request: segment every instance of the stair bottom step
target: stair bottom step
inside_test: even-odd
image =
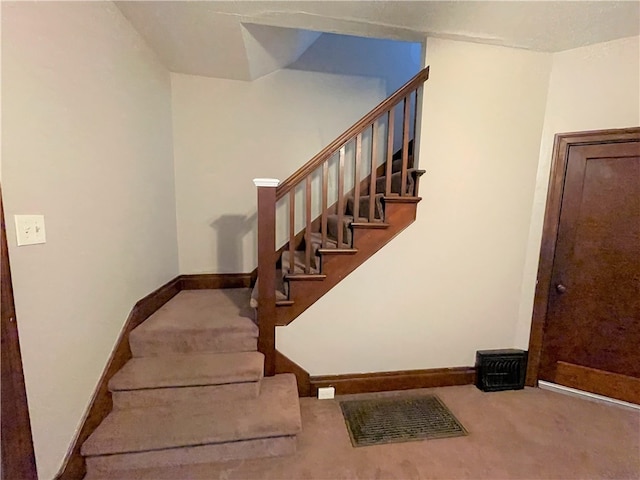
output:
[[[246,440],[224,443],[166,449],[152,451],[127,453],[90,457],[86,457],[88,476],[97,475],[131,469],[175,466],[191,464],[221,462],[225,461],[290,455],[296,452],[296,435],[291,435],[276,437]]]

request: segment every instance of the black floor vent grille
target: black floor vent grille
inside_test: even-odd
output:
[[[430,439],[462,436],[467,435],[466,431],[439,398],[433,395],[416,397],[383,398],[363,400],[344,401],[340,404],[352,442],[354,447]]]
[[[524,387],[527,363],[527,352],[522,350],[510,349],[502,350],[489,350],[477,351],[476,356],[477,381],[475,386],[484,391],[495,391],[521,389]]]

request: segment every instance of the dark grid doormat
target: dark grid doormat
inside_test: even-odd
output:
[[[387,398],[346,401],[340,402],[341,409],[354,447],[440,438],[463,436],[468,434],[465,429],[437,396],[433,395],[428,396]]]

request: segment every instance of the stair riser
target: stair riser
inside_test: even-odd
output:
[[[296,436],[282,436],[263,439],[257,439],[226,443],[205,445],[152,451],[88,457],[86,459],[88,475],[131,469],[157,467],[165,467],[243,459],[271,457],[281,456],[294,454],[296,450]]]
[[[342,228],[343,232],[342,245],[338,248],[349,248],[352,244],[352,234],[351,230],[348,225],[343,223]],[[337,242],[338,232],[340,227],[338,225],[335,217],[329,219],[327,230],[328,233],[328,237]]]
[[[135,336],[130,334],[130,346],[133,357],[140,357],[179,354],[185,354],[201,352],[220,353],[257,351],[257,338],[246,334],[229,334],[208,330],[199,332],[171,334],[166,332],[161,332],[157,335],[148,334]]]
[[[361,228],[354,229],[353,234],[353,240],[355,248],[366,250],[379,245],[376,251],[389,242],[410,224],[414,222],[416,218],[416,208],[412,205],[407,206],[404,204],[394,204],[390,203],[385,206],[385,216],[386,222],[392,226],[386,230],[381,230]]]
[[[187,402],[197,402],[200,397],[203,402],[232,402],[238,400],[257,397],[260,389],[260,382],[246,382],[240,383],[195,387],[165,388],[123,391],[111,392],[115,409],[128,408],[141,408]]]

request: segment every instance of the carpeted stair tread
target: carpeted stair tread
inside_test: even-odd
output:
[[[297,273],[295,274],[288,274],[284,276],[285,281],[321,281],[325,279],[327,275],[314,273],[312,274]]]
[[[384,194],[382,193],[376,193],[374,196],[374,218],[378,220],[384,218],[384,211],[382,201]],[[370,195],[363,195],[359,197],[359,216],[369,217],[370,199]],[[347,198],[345,214],[353,216],[355,204],[355,198],[352,196],[348,196]]]
[[[276,302],[280,302],[287,301],[288,297],[286,291],[286,287],[283,280],[283,274],[281,269],[276,269],[276,288],[275,292]],[[250,301],[250,307],[254,309],[258,308],[259,283],[259,279],[257,279],[253,289],[252,289]]]
[[[296,250],[294,253],[294,273],[305,273],[306,252],[302,250]],[[282,272],[283,276],[290,274],[291,257],[290,252],[287,250],[282,253]],[[319,259],[312,253],[310,263],[310,274],[319,274]]]
[[[343,245],[339,245],[340,249],[345,245],[351,245],[352,235],[349,226],[353,221],[353,217],[346,215],[342,215],[342,226],[339,225],[340,220],[340,216],[337,214],[332,214],[327,216],[327,232],[328,236],[337,241],[338,236],[338,232],[341,227],[343,231],[343,239],[342,237]]]
[[[374,222],[369,222],[368,218],[360,216],[355,222],[353,217],[349,215],[342,215],[343,241],[343,245],[339,248],[344,248],[344,245],[352,245],[352,232],[350,226],[352,223],[382,223],[382,219],[375,219]],[[327,215],[327,230],[328,236],[337,241],[337,236],[339,229],[338,225],[339,219],[339,215],[335,214]]]
[[[281,269],[276,269],[276,289],[275,294],[276,298],[276,302],[281,302],[288,301],[288,297],[286,287],[283,280],[283,274]],[[254,309],[258,308],[259,279],[257,279],[253,288],[251,292],[250,303],[250,307]]]
[[[245,287],[240,289],[184,290],[183,290],[152,315],[142,324],[132,331],[131,334],[164,330],[180,330],[215,329],[221,331],[253,333],[257,334],[257,327],[251,320],[251,311],[247,309],[251,291]]]
[[[255,351],[257,346],[258,329],[252,318],[254,314],[249,304],[250,288],[237,289],[197,290],[184,290],[180,292],[144,322],[130,333],[129,340],[133,357],[139,357],[206,352],[218,353],[244,351]]]
[[[158,388],[196,386],[231,384],[245,382],[256,382],[262,379],[264,355],[258,352],[238,352],[236,353],[203,353],[183,355],[169,355],[157,357],[149,357],[133,358],[110,379],[109,386],[110,391],[136,390]]]
[[[311,240],[314,252],[321,248],[322,248],[322,234],[319,232],[313,232],[311,235]],[[337,248],[337,241],[331,237],[327,236],[326,241],[326,248]]]
[[[405,193],[413,195],[415,183],[414,175],[418,174],[419,177],[424,172],[413,169],[408,169],[407,171],[406,188]],[[402,178],[401,170],[391,174],[391,193],[399,194],[401,190]],[[386,176],[376,178],[376,193],[378,194],[386,192]]]
[[[282,436],[295,435],[301,431],[301,422],[296,380],[294,374],[285,374],[262,379],[261,394],[256,398],[238,400],[234,402],[180,404],[142,409],[125,409],[112,411],[85,442],[82,447],[82,455],[89,456],[160,450]]]
[[[402,167],[402,158],[401,156],[398,158],[394,158],[392,162],[392,173],[399,172],[401,171]],[[411,169],[413,164],[413,157],[411,154],[408,156],[407,163],[408,169]]]

